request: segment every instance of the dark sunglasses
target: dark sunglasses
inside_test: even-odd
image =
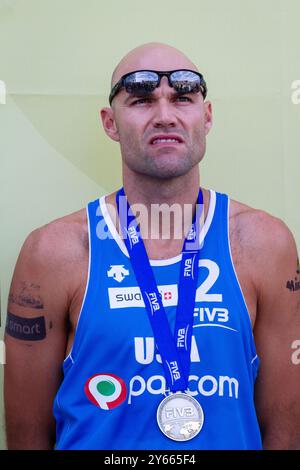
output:
[[[207,88],[206,83],[203,77],[200,73],[186,69],[179,69],[181,70],[165,71],[141,70],[131,72],[124,75],[121,78],[114,86],[111,91],[109,97],[109,103],[111,104],[113,99],[122,88],[125,88],[127,93],[139,95],[146,95],[152,93],[160,84],[161,78],[165,75],[168,79],[169,86],[174,88],[177,92],[182,94],[189,93],[196,93],[200,91],[205,99],[207,92]]]

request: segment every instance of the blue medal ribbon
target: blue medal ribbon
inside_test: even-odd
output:
[[[190,230],[183,244],[182,257],[180,268],[180,276],[178,290],[178,300],[174,336],[173,336],[149,260],[135,217],[129,205],[123,187],[117,192],[116,200],[123,238],[129,254],[131,262],[145,305],[159,352],[161,356],[166,379],[168,386],[172,392],[183,391],[187,390],[188,386],[193,319],[199,267],[200,243],[200,217],[203,206],[203,197],[201,189],[199,191],[196,208]],[[123,201],[126,201],[125,208]]]

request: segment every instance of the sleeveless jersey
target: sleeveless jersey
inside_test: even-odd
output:
[[[108,212],[104,197],[88,204],[87,211],[89,230],[89,271],[86,290],[78,322],[73,346],[63,365],[64,378],[54,402],[54,413],[57,424],[56,449],[194,449],[262,449],[262,443],[254,403],[254,387],[259,361],[256,353],[250,318],[232,260],[228,235],[229,205],[229,196],[211,191],[209,209],[200,234],[201,248],[199,264],[198,287],[196,292],[188,392],[199,401],[204,413],[204,424],[199,434],[190,441],[177,442],[169,439],[160,430],[156,421],[157,408],[168,391],[160,356],[156,347],[151,326],[124,242],[120,237]],[[174,331],[181,255],[165,260],[150,260],[151,265],[172,331]]]

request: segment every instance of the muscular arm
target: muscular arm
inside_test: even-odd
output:
[[[33,232],[26,241],[19,256],[15,269],[11,285],[8,307],[8,317],[6,329],[6,361],[4,377],[4,389],[7,443],[9,449],[52,449],[55,442],[55,425],[52,411],[53,401],[62,377],[61,368],[66,348],[67,328],[67,316],[70,294],[66,277],[66,273],[61,262],[57,248],[57,238],[54,232],[44,228]]]
[[[300,449],[300,365],[295,364],[292,360],[293,349],[292,345],[295,340],[300,340],[300,292],[296,283],[300,281],[299,265],[297,259],[297,252],[294,240],[290,232],[282,222],[269,216],[262,216],[257,222],[255,237],[257,241],[256,246],[256,259],[250,260],[256,268],[256,277],[255,281],[258,293],[258,303],[257,316],[254,331],[256,345],[261,364],[256,385],[255,395],[256,407],[263,438],[263,445],[265,449]]]

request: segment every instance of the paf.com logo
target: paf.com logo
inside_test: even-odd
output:
[[[97,374],[89,378],[85,384],[85,392],[88,398],[94,405],[99,407],[105,410],[110,410],[120,405],[126,399],[127,391],[125,382],[119,377],[113,374],[105,374]]]

